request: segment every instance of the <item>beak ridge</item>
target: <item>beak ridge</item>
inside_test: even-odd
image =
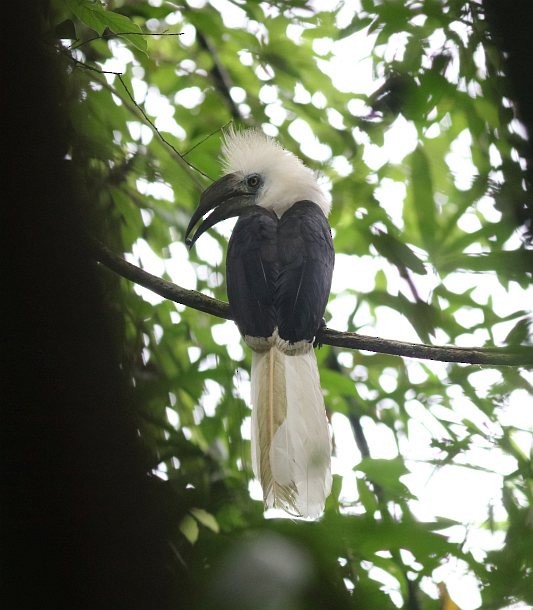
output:
[[[244,210],[252,205],[254,200],[254,195],[246,190],[240,179],[234,174],[228,174],[212,184],[202,193],[198,207],[193,214],[191,218],[185,234],[187,247],[191,248],[199,237],[210,228],[219,222],[231,217],[240,215]],[[193,236],[189,236],[194,227],[201,218],[213,209],[199,226]]]

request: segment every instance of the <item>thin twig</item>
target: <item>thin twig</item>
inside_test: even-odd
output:
[[[420,297],[416,286],[411,275],[406,267],[402,265],[399,266],[397,265],[400,275],[406,282],[408,285],[414,298],[418,302],[424,302]]]
[[[158,136],[162,142],[172,149],[179,157],[179,158],[191,168],[199,173],[209,180],[213,181],[213,179],[201,170],[196,167],[192,164],[167,140],[164,137],[152,121],[145,112],[143,108],[136,102],[132,94],[124,81],[122,74],[117,74],[118,78],[132,102],[139,110],[146,121]]]
[[[151,33],[145,32],[113,32],[109,34],[98,35],[77,43],[78,44],[74,43],[66,48],[68,50],[75,50],[93,41],[101,39],[106,40],[114,37],[121,36],[131,35],[150,36],[179,36],[183,35],[183,32],[175,33],[169,33],[165,31],[163,32]]]
[[[122,73],[114,71],[105,70],[93,67],[81,61],[74,57],[69,55],[69,59],[78,66],[84,69],[95,72],[99,74],[109,74],[121,77]]]
[[[214,180],[201,170],[188,161],[162,134],[145,112],[141,106],[136,102],[131,92],[125,82],[123,77],[123,73],[112,71],[103,70],[87,64],[77,59],[68,53],[64,53],[73,63],[79,67],[102,75],[109,74],[117,76],[129,99],[134,106],[130,106],[121,94],[117,90],[106,82],[98,80],[101,85],[107,88],[124,102],[126,106],[133,114],[140,113],[142,117],[148,125],[162,142],[176,154],[180,162],[191,169],[200,174],[212,182]],[[200,188],[204,186],[196,180],[193,173],[193,179]],[[137,110],[133,110],[133,107]]]
[[[510,348],[470,348],[416,344],[338,331],[326,327],[318,331],[317,343],[349,349],[355,349],[421,359],[492,366],[510,366],[533,367],[533,347],[521,346]],[[98,261],[119,275],[142,286],[168,299],[206,313],[228,320],[233,319],[229,304],[207,296],[197,291],[186,289],[153,275],[126,261],[99,242],[93,240],[93,254]]]
[[[214,130],[195,144],[189,149],[181,155],[184,157],[191,153],[192,151],[205,142],[218,132],[222,132],[227,126],[233,122],[233,120],[229,120],[224,124]]]

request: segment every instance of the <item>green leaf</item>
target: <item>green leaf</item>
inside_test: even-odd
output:
[[[69,39],[73,40],[77,39],[77,36],[75,24],[71,19],[67,19],[57,25],[54,30],[55,36],[59,39]]]
[[[192,515],[196,518],[199,523],[216,533],[219,533],[220,529],[217,521],[213,515],[203,509],[197,508],[191,508],[190,511]]]
[[[107,26],[107,21],[103,16],[104,10],[102,6],[94,2],[90,2],[89,0],[69,0],[69,4],[74,14],[84,23],[90,28],[96,31],[99,35],[103,34]]]
[[[519,320],[509,332],[506,337],[505,342],[510,345],[517,345],[521,344],[526,343],[531,340],[531,327],[533,326],[533,322],[530,317],[526,317]]]
[[[357,471],[364,472],[373,483],[377,484],[392,495],[399,496],[410,496],[410,493],[405,485],[399,481],[401,476],[409,474],[409,470],[405,466],[403,459],[399,457],[391,460],[381,459],[364,458],[355,468]]]
[[[179,525],[179,529],[188,541],[193,545],[197,541],[199,533],[199,529],[197,521],[190,515],[185,515],[181,521]]]
[[[426,270],[423,261],[417,256],[409,246],[392,235],[379,231],[373,238],[373,243],[380,254],[386,258],[392,263],[400,267],[406,267],[410,269],[414,272],[421,275],[426,275]]]
[[[89,27],[94,30],[101,36],[107,28],[115,34],[119,35],[141,51],[146,52],[147,48],[147,43],[142,34],[142,29],[129,18],[123,15],[105,9],[99,4],[85,0],[70,0],[71,9],[77,17]]]
[[[362,478],[356,478],[357,489],[359,494],[359,498],[361,502],[364,507],[367,514],[372,515],[379,507],[379,505],[375,494],[369,488],[369,484]]]
[[[419,145],[410,156],[409,162],[411,171],[409,188],[412,194],[412,198],[411,202],[412,208],[411,213],[415,216],[420,239],[426,250],[431,253],[438,247],[438,227],[436,219],[437,213],[434,197],[430,163],[423,149]]]

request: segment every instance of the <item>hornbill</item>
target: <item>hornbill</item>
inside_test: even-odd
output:
[[[295,156],[281,147],[276,141],[255,130],[226,133],[223,149],[224,175],[203,192],[186,232],[187,243],[191,247],[201,234],[223,219],[239,216],[229,242],[226,261],[226,283],[231,312],[244,340],[252,350],[251,388],[252,406],[252,459],[255,476],[260,480],[266,507],[276,507],[302,517],[320,516],[331,487],[331,441],[313,343],[321,325],[330,290],[334,259],[331,231],[326,218],[330,209],[330,204],[318,184],[314,173]],[[209,212],[207,216],[189,240],[192,228]]]

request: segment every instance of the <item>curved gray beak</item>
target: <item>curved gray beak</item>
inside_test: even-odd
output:
[[[212,184],[202,193],[198,207],[191,218],[185,234],[187,244],[189,248],[193,246],[197,239],[206,231],[221,221],[241,214],[254,203],[255,195],[246,188],[241,179],[234,174],[227,174]],[[200,219],[211,210],[213,210],[198,227],[194,234],[190,239],[189,234]]]

